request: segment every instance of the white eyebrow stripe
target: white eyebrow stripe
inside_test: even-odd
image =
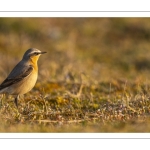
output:
[[[36,53],[41,54],[41,51],[34,51],[28,55],[34,55]]]

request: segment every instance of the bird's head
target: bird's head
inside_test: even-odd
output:
[[[27,60],[31,60],[34,64],[35,63],[38,61],[40,55],[45,53],[47,52],[43,52],[35,48],[31,48],[29,49],[25,52],[25,53],[23,57],[23,59]]]

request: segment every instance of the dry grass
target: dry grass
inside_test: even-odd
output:
[[[6,77],[13,67],[21,58],[25,50],[31,47],[35,47],[41,50],[48,51],[47,55],[42,56],[39,61],[39,69],[40,67],[38,82],[32,91],[28,93],[20,100],[18,110],[14,105],[12,96],[5,96],[0,98],[0,111],[1,119],[0,132],[149,132],[150,112],[150,80],[149,76],[150,72],[150,52],[149,48],[150,30],[150,22],[148,18],[0,18],[0,81]]]

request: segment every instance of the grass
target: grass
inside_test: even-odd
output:
[[[150,52],[149,47],[150,31],[150,22],[149,18],[0,18],[0,81],[2,82],[14,66],[21,58],[25,50],[31,47],[35,47],[48,53],[40,57],[39,64],[39,75],[38,80],[33,90],[22,97],[19,101],[19,108],[16,110],[13,97],[6,95],[0,97],[0,132],[78,132],[82,133],[87,132],[150,132],[149,124],[150,120],[150,80],[149,76],[150,72]]]

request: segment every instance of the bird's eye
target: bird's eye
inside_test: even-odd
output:
[[[33,54],[37,55],[40,54],[36,52]]]

